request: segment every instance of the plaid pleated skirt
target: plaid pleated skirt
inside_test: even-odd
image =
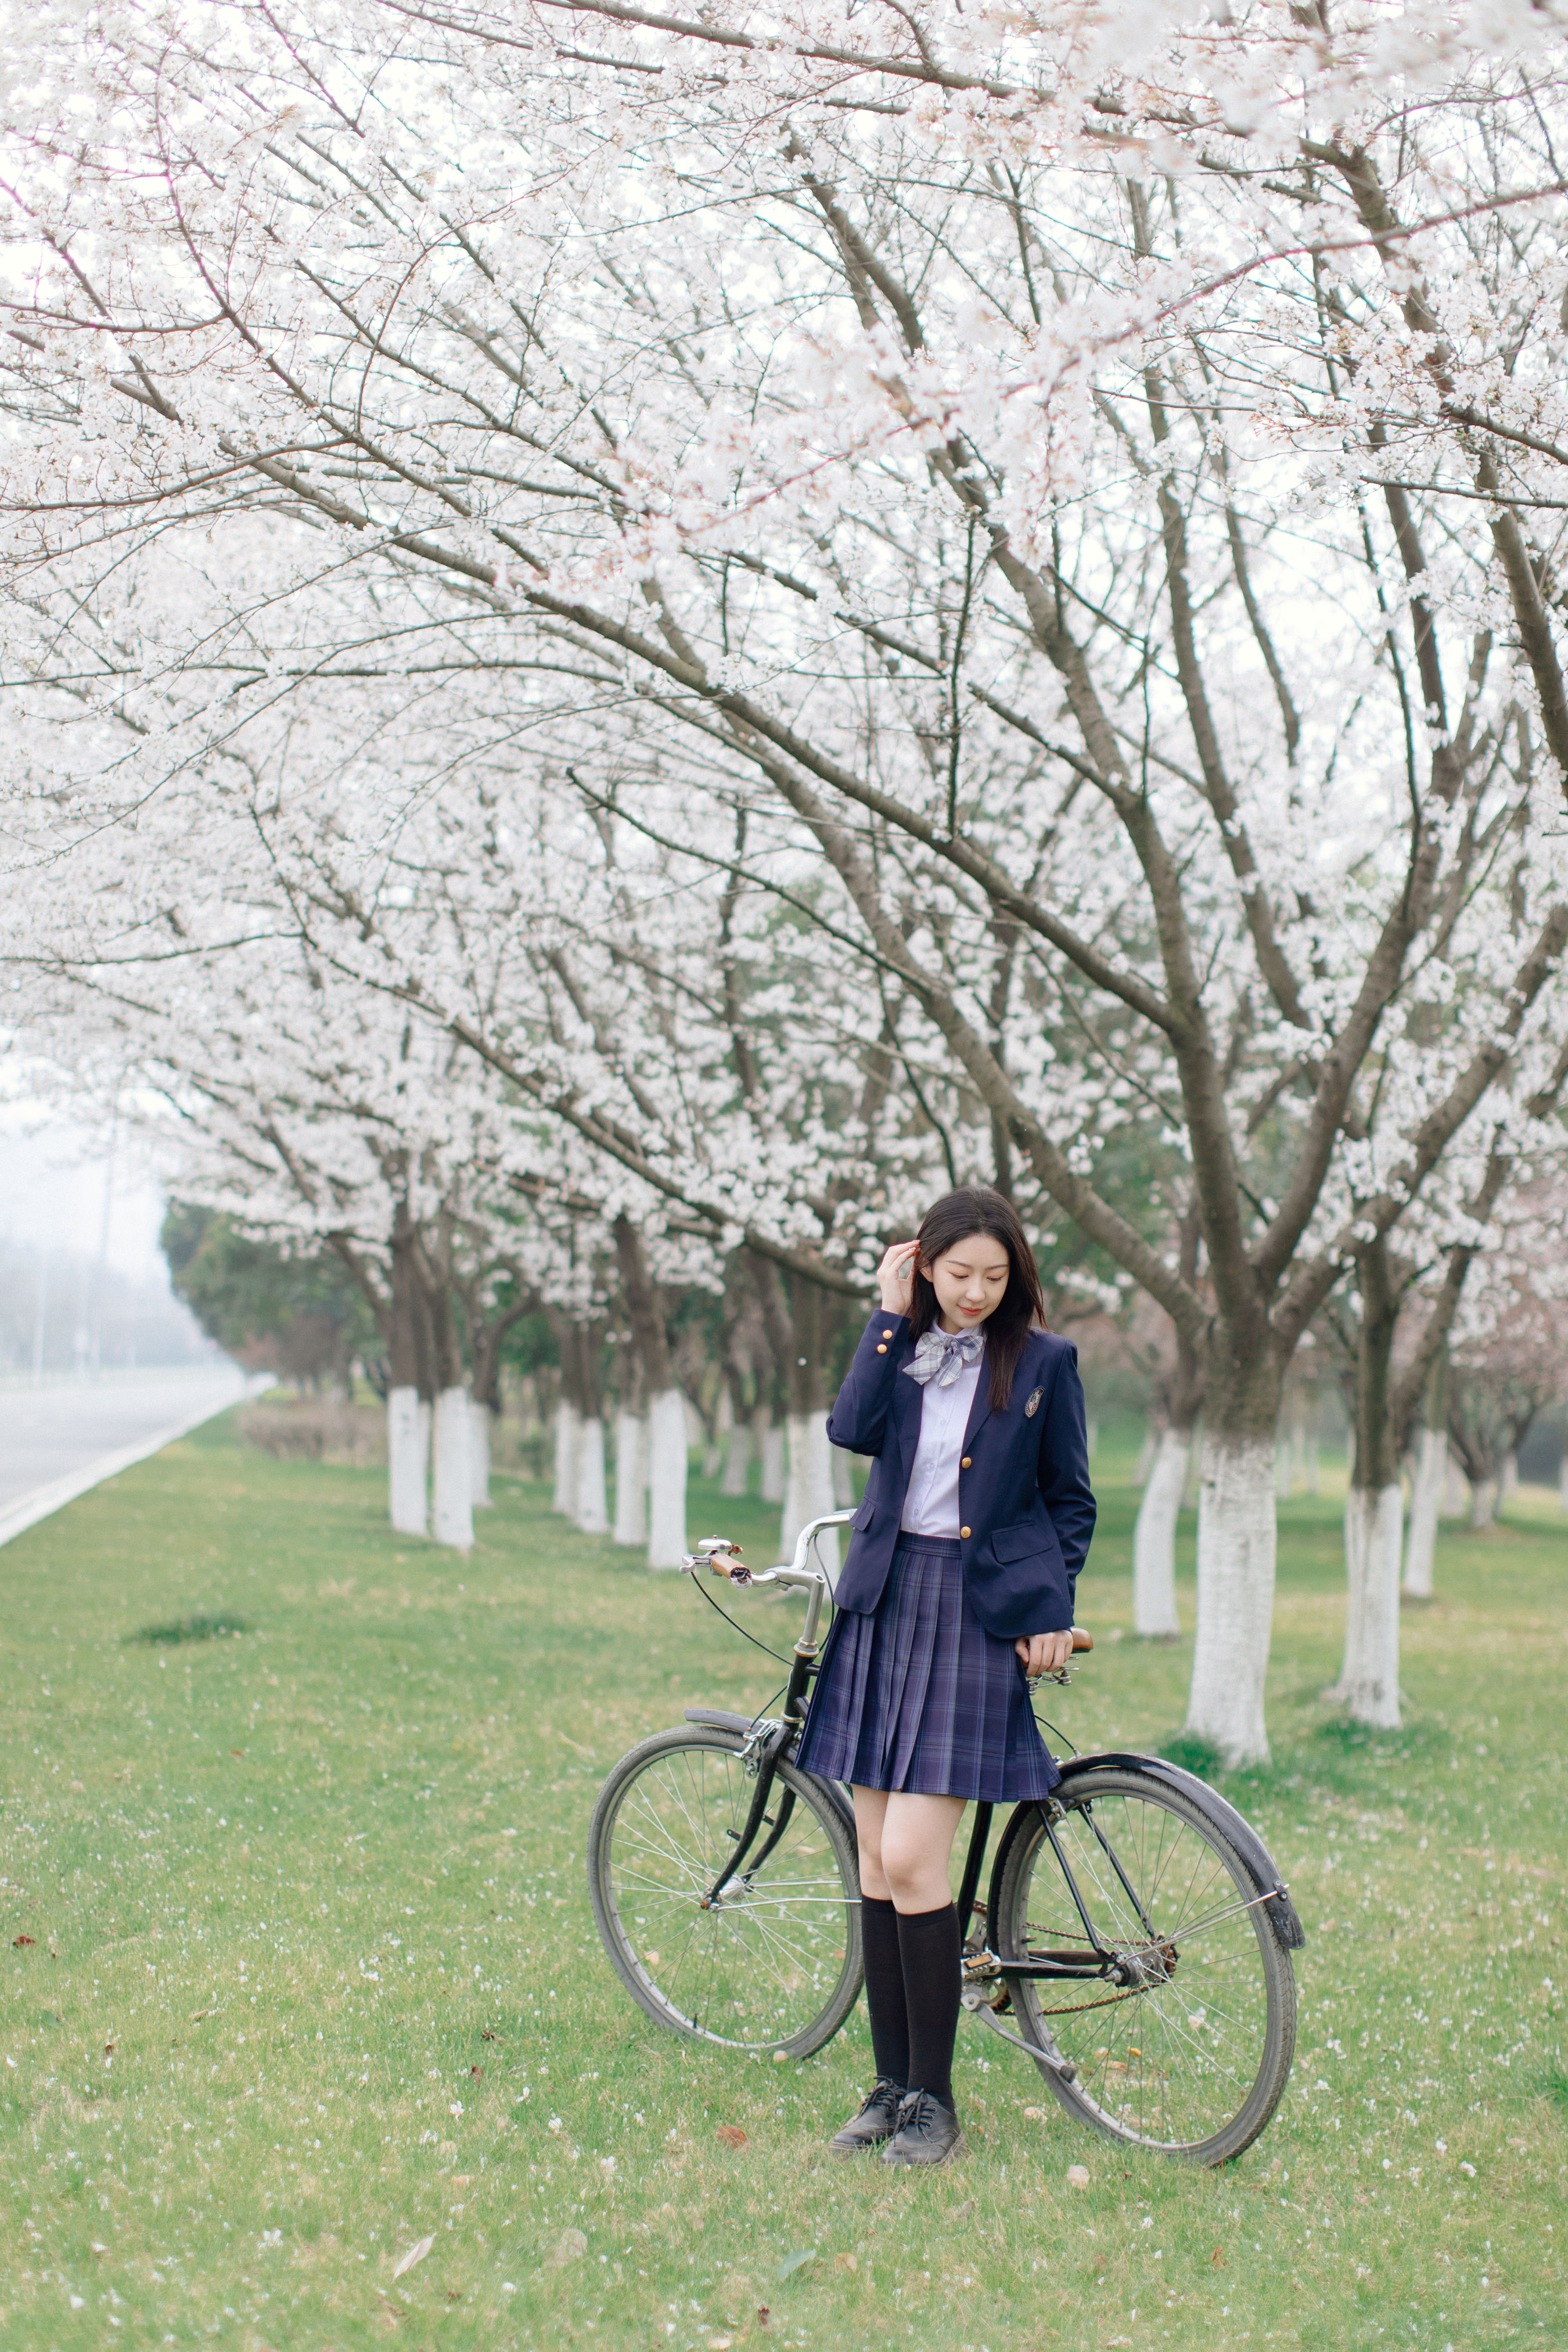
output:
[[[880,1790],[942,1794],[989,1803],[1047,1796],[1061,1778],[1033,1718],[1023,1664],[1010,1641],[993,1636],[980,1622],[967,1596],[957,1540],[900,1535],[881,1601],[873,1614],[838,1612],[826,1641],[797,1758],[799,1768],[828,1779]]]

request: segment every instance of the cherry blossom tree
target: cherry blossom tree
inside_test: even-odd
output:
[[[1266,1752],[1262,1692],[1273,1591],[1273,1432],[1290,1356],[1334,1286],[1396,1227],[1536,1032],[1567,930],[1556,824],[1568,761],[1568,709],[1549,593],[1564,445],[1555,29],[1429,9],[1260,10],[1236,23],[1063,12],[659,16],[624,5],[439,13],[367,1],[188,30],[159,6],[96,21],[69,66],[47,60],[11,102],[12,228],[30,274],[13,294],[13,431],[3,479],[16,674],[137,735],[98,787],[119,815],[237,760],[297,924],[335,971],[404,1004],[658,1200],[794,1281],[845,1295],[854,1201],[829,1216],[733,1107],[734,1048],[694,1056],[637,1115],[560,968],[489,950],[524,904],[488,779],[528,758],[543,832],[593,810],[624,858],[637,834],[692,901],[697,873],[799,923],[816,951],[840,1031],[915,1090],[922,1066],[986,1124],[994,1164],[1027,1181],[1166,1310],[1197,1367],[1205,1426],[1191,1728],[1235,1761]],[[1184,1159],[1197,1242],[1186,1263],[1101,1181],[1127,1129],[1148,1126]],[[1519,849],[1519,924],[1488,925],[1474,844],[1499,824]],[[1467,996],[1437,1056],[1382,1050],[1408,1003],[1443,1003],[1459,973]],[[654,988],[627,1005],[644,1060],[668,1050]],[[296,775],[316,787],[305,827],[268,815]],[[1385,1150],[1363,1148],[1374,1083]]]

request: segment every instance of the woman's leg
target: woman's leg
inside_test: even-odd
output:
[[[879,1861],[896,1906],[909,2040],[909,2088],[926,2092],[951,2114],[952,2109],[952,2066],[962,1988],[962,1933],[950,1891],[949,1866],[952,1844],[965,1805],[961,1798],[892,1791],[888,1797],[880,1829]]]
[[[881,1829],[889,1799],[886,1791],[852,1788],[859,1858],[862,1939],[868,2015],[879,2081],[894,2084],[901,2093],[909,2083],[909,2043],[902,1964],[897,1915],[882,1869],[880,1855]]]

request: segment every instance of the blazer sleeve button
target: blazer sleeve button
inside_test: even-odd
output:
[[[972,1466],[972,1457],[965,1456],[961,1458],[960,1468],[965,1470]]]
[[[889,1340],[893,1335],[890,1328],[884,1328],[882,1335],[882,1339]]]
[[[885,1344],[879,1343],[877,1352],[880,1354],[886,1354],[889,1350]]]
[[[966,1526],[962,1526],[959,1531],[961,1538],[967,1539],[972,1536],[972,1528]]]

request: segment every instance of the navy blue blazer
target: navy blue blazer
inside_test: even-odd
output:
[[[997,1637],[1011,1639],[1072,1627],[1076,1578],[1089,1549],[1097,1514],[1089,1477],[1084,1399],[1073,1345],[1052,1333],[1028,1334],[1005,1408],[994,1412],[989,1401],[989,1372],[984,1363],[963,1445],[959,1486],[963,1568],[970,1599],[982,1623]],[[913,1353],[907,1318],[879,1312],[868,1325],[827,1421],[829,1437],[840,1448],[876,1457],[835,1595],[837,1608],[869,1615],[880,1602],[890,1567],[919,1438],[923,1387],[902,1372]]]

